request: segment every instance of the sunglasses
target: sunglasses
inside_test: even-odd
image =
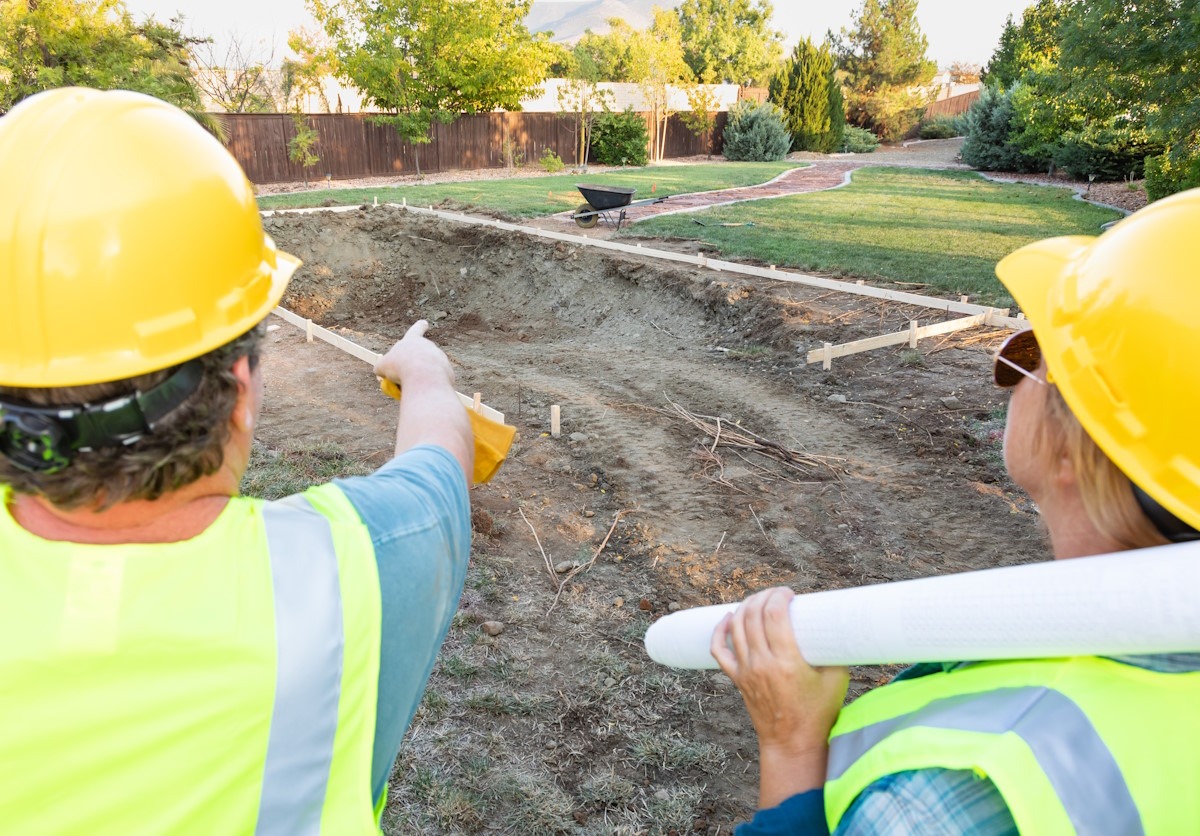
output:
[[[1017,385],[1025,376],[1041,385],[1046,385],[1048,381],[1036,376],[1035,372],[1041,364],[1041,350],[1032,330],[1027,329],[1013,333],[999,348],[994,358],[993,373],[995,384],[1003,388],[1010,388]]]

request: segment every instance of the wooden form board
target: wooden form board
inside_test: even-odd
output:
[[[349,354],[374,366],[382,356],[329,330],[291,312],[281,307],[277,307],[271,312],[286,321],[306,331],[307,338],[310,343],[314,337],[330,344]],[[456,393],[464,406],[477,412],[482,415],[499,423],[504,423],[504,414],[482,403],[478,395],[470,397],[460,393]]]
[[[832,359],[888,346],[906,344],[915,347],[917,340],[990,324],[987,314],[977,314],[920,327],[915,320],[910,323],[910,327],[905,330],[837,345],[826,343],[822,348],[810,350],[805,358],[807,363],[823,362],[823,367],[828,370]]]

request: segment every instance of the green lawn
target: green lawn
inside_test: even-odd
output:
[[[731,260],[748,260],[843,276],[923,284],[938,292],[971,295],[973,301],[1004,306],[1013,304],[993,274],[996,261],[1021,246],[1042,238],[1074,234],[1099,235],[1101,224],[1119,217],[1119,213],[1075,200],[1069,189],[988,182],[971,172],[940,172],[911,169],[877,168],[854,171],[852,184],[836,190],[729,205],[704,211],[656,218],[633,225],[622,236],[683,238],[707,242]],[[750,223],[754,226],[702,226],[696,223]]]
[[[636,187],[634,199],[722,189],[763,183],[790,169],[803,166],[796,163],[777,162],[773,163],[731,163],[631,168],[604,174],[564,174],[549,176],[495,179],[453,183],[372,188],[320,190],[260,197],[258,202],[262,209],[274,209],[370,203],[377,197],[380,203],[406,201],[417,206],[436,205],[448,200],[461,207],[479,207],[517,218],[534,217],[574,209],[584,201],[574,184],[589,183]]]

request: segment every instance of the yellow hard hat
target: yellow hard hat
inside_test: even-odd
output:
[[[278,302],[300,261],[278,249],[263,231],[252,188],[233,157],[186,113],[162,101],[132,92],[62,88],[27,98],[0,119],[0,355],[0,386],[61,387],[121,379],[177,365],[232,340],[262,320]]]
[[[1157,201],[1120,222],[1099,237],[1074,236],[1044,240],[1015,251],[1000,262],[995,270],[1032,324],[1054,382],[1085,430],[1121,471],[1164,508],[1195,529],[1200,525],[1200,330],[1200,188]]]

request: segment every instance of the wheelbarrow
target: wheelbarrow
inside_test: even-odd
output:
[[[577,188],[586,201],[572,213],[572,218],[580,228],[587,229],[595,227],[600,219],[604,219],[606,223],[615,224],[618,231],[626,219],[626,210],[635,206],[655,204],[666,200],[669,196],[660,197],[630,202],[637,189],[611,186],[577,184]]]

